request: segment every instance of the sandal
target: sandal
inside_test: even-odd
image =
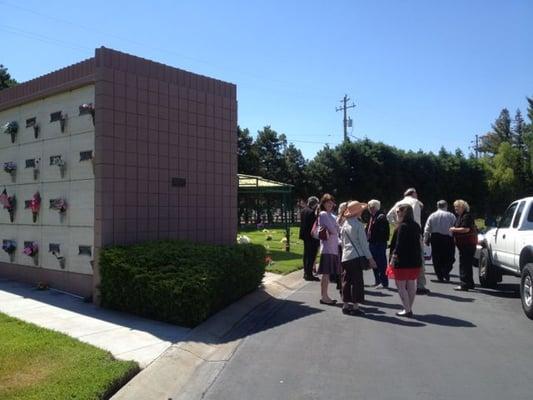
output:
[[[331,305],[336,305],[337,301],[335,300],[331,300],[331,302],[327,302],[321,299],[320,300],[320,304]]]

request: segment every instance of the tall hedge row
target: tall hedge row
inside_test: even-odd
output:
[[[201,244],[179,241],[158,241],[134,245],[109,247],[104,249],[100,256],[101,286],[100,284],[102,306],[184,326],[195,326],[214,313],[260,286],[265,270],[265,249],[262,245],[242,244],[229,246]]]

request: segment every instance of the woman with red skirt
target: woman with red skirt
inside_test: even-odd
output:
[[[413,317],[412,308],[416,294],[416,281],[419,275],[422,265],[421,246],[421,227],[414,221],[413,212],[413,208],[408,204],[400,204],[395,211],[398,218],[398,224],[396,229],[393,234],[390,247],[390,261],[386,272],[388,277],[395,280],[399,295],[404,308],[405,309],[395,314],[399,316]]]

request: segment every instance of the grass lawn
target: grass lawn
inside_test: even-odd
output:
[[[303,246],[303,242],[298,239],[299,227],[296,225],[291,227],[290,253],[285,251],[285,243],[280,242],[285,236],[285,230],[281,228],[267,229],[268,232],[263,232],[263,230],[251,229],[244,229],[239,231],[239,235],[245,235],[251,239],[252,243],[261,244],[267,249],[267,254],[273,259],[271,265],[267,266],[266,270],[270,272],[282,274],[287,274],[302,268]],[[271,235],[272,239],[267,241],[268,235]]]
[[[266,269],[267,271],[282,274],[287,274],[302,268],[303,246],[303,242],[298,239],[299,228],[298,224],[291,227],[291,252],[285,252],[285,243],[280,242],[285,236],[285,230],[282,228],[277,228],[267,229],[268,233],[261,230],[249,228],[239,230],[238,235],[247,235],[253,243],[264,245],[267,250],[267,254],[271,257],[273,262]],[[477,219],[476,224],[478,229],[484,228],[484,219]],[[394,231],[394,227],[390,225],[390,239]],[[273,238],[270,240],[266,240],[269,235]],[[319,260],[319,256],[317,256],[317,263]]]
[[[70,399],[83,400],[106,399],[139,371],[138,365],[131,361],[117,361],[107,352],[76,340],[65,335],[29,324],[0,313],[0,400],[33,400]]]

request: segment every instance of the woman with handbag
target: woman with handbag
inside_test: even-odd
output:
[[[328,294],[328,288],[330,280],[330,274],[340,274],[339,249],[339,227],[332,211],[335,207],[334,198],[329,194],[324,194],[321,199],[319,207],[320,212],[318,219],[318,234],[320,241],[320,260],[318,274],[321,275],[321,297],[320,304],[335,305],[337,300],[331,299]]]
[[[453,289],[460,291],[467,291],[475,287],[473,279],[473,269],[472,265],[477,243],[477,231],[474,220],[470,212],[470,208],[467,202],[463,200],[455,200],[454,207],[457,217],[454,227],[450,227],[450,231],[454,236],[455,242],[459,252],[459,262],[460,278],[461,284]]]
[[[414,219],[413,208],[408,204],[399,204],[395,211],[398,223],[391,240],[390,249],[390,261],[386,272],[388,277],[395,280],[399,295],[404,308],[405,309],[395,314],[399,316],[413,317],[412,308],[416,294],[417,279],[423,264],[421,248],[421,228]]]
[[[345,220],[344,213],[346,210],[348,202],[342,202],[338,207],[337,212],[336,221],[339,227],[343,227],[342,226]],[[336,274],[330,274],[330,282],[334,282],[336,284],[336,288],[342,296],[342,287],[341,276]],[[339,260],[342,260],[343,249],[342,248],[342,241],[339,235],[339,252],[338,254]]]
[[[342,296],[343,304],[342,310],[343,314],[358,315],[364,315],[363,311],[359,309],[359,303],[364,302],[364,289],[363,270],[377,267],[370,251],[364,227],[358,218],[367,207],[367,204],[356,201],[350,201],[343,215],[344,222],[341,228],[342,256],[342,288],[341,292]]]

